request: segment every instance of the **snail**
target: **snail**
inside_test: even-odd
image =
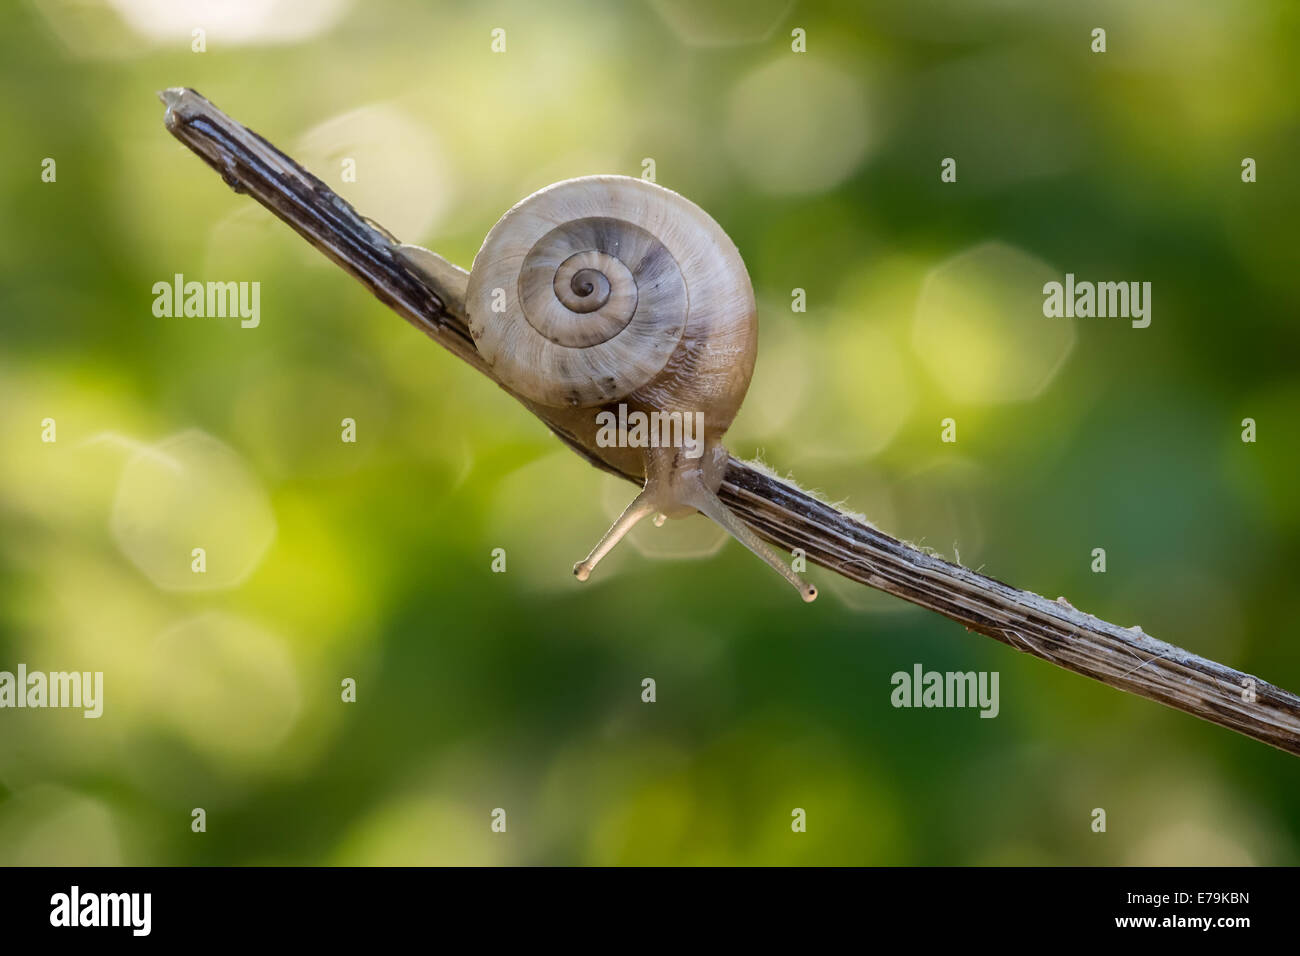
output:
[[[817,593],[717,497],[729,454],[720,441],[739,409],[751,381],[758,346],[755,295],[739,251],[717,222],[695,204],[669,189],[633,177],[602,175],[565,180],[538,191],[512,207],[489,232],[475,258],[465,286],[465,313],[477,350],[499,381],[528,405],[545,408],[554,429],[590,456],[625,472],[645,475],[644,487],[573,573],[584,582],[606,554],[643,518],[656,514],[655,522],[700,513],[711,519],[784,577],[809,602]],[[447,262],[418,247],[401,246],[407,261],[446,285]]]

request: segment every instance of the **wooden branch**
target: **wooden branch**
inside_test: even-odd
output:
[[[1300,756],[1300,698],[1262,680],[1146,635],[1138,628],[1121,628],[1058,602],[1013,587],[928,554],[857,521],[765,471],[732,458],[719,496],[765,539],[786,550],[802,547],[810,560],[837,573],[939,613],[974,631],[1084,676],[1186,712]],[[249,194],[354,277],[411,324],[495,382],[492,371],[476,352],[463,308],[466,272],[425,251],[407,246],[356,211],[319,180],[265,140],[227,116],[192,89],[163,91],[168,130],[215,169],[234,190]],[[519,400],[588,462],[640,485],[643,476],[622,471],[576,443],[565,428],[562,412]]]

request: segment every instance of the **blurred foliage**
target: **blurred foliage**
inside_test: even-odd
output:
[[[802,3],[250,2],[23,0],[0,31],[0,669],[104,670],[106,712],[0,711],[0,863],[1300,863],[1300,761],[1215,727],[1058,670],[893,599],[813,570],[824,598],[805,607],[766,568],[697,519],[639,531],[584,587],[569,572],[633,492],[566,453],[523,409],[412,330],[260,208],[235,194],[164,131],[156,89],[188,84],[304,162],[370,217],[466,266],[499,214],[529,192],[563,177],[644,169],[714,214],[742,250],[759,296],[762,342],[753,389],[727,441],[902,536],[991,574],[1300,690],[1295,581],[1300,574],[1297,428],[1298,8],[1292,0],[1031,3],[1026,0]],[[1040,282],[1070,270],[1082,279],[1151,281],[1154,322],[1043,318]],[[889,676],[912,667],[1001,672],[1001,714],[891,709]],[[261,324],[154,317],[151,287],[173,277],[261,282]],[[213,541],[212,574],[187,588],[190,547]],[[207,809],[208,833],[190,833],[191,808]],[[790,833],[791,808],[807,809],[808,833]],[[494,807],[508,810],[508,833],[488,832]],[[1089,52],[1094,26],[1107,28],[1108,53]],[[1092,808],[1107,809],[1109,833],[1090,832]],[[940,183],[939,162],[957,158],[958,182]],[[339,442],[342,418],[357,420],[358,443]],[[944,417],[958,421],[958,443],[939,443]],[[1258,420],[1259,442],[1240,441],[1242,418]],[[658,703],[640,702],[643,677],[657,679]],[[1094,547],[1107,549],[1107,574],[1089,571]],[[357,703],[340,702],[342,678],[358,681]],[[1258,183],[1240,182],[1245,156],[1258,161]],[[192,28],[206,25],[206,53],[191,52]],[[806,29],[808,53],[790,52],[793,28]],[[489,572],[496,547],[507,551],[508,573]],[[790,311],[793,288],[807,290],[807,313]],[[57,443],[40,441],[43,419],[57,420]],[[43,158],[57,160],[57,182],[41,182]]]

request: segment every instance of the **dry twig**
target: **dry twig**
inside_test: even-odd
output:
[[[1138,628],[1124,628],[938,558],[869,527],[762,470],[732,458],[719,496],[760,535],[784,549],[803,548],[810,560],[837,573],[942,614],[965,627],[1074,672],[1183,711],[1294,754],[1300,754],[1300,698],[1262,680],[1148,636]],[[492,372],[476,351],[468,329],[463,302],[466,272],[448,263],[434,266],[445,273],[434,283],[404,262],[397,239],[358,213],[317,178],[259,136],[226,115],[193,90],[177,88],[163,92],[168,130],[209,164],[235,191],[249,194],[363,284],[383,302],[438,343],[495,382]],[[519,399],[577,453],[605,471],[612,469],[566,436],[545,408]],[[643,476],[614,472],[640,485]]]

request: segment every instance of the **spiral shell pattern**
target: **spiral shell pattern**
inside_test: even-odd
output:
[[[594,406],[624,398],[659,378],[680,346],[692,318],[693,292],[730,279],[719,265],[731,245],[720,228],[696,206],[669,190],[629,177],[602,176],[563,181],[534,194],[512,208],[490,232],[474,262],[467,293],[468,320],[477,346],[503,383],[526,398],[550,406]]]

